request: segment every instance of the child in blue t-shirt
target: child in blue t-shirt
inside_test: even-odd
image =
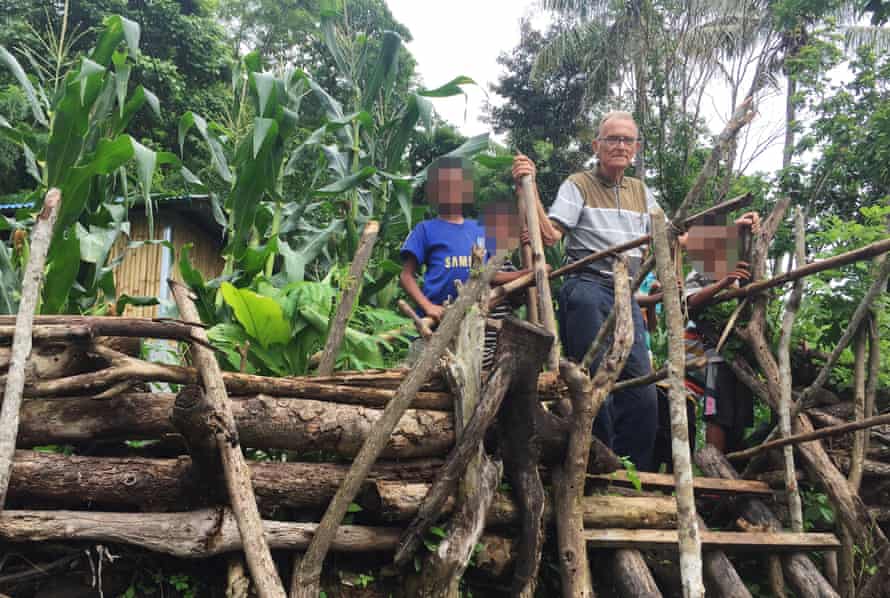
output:
[[[407,238],[401,250],[402,266],[400,281],[406,292],[425,315],[439,322],[444,314],[444,302],[457,299],[456,281],[464,282],[469,278],[473,246],[487,246],[485,229],[477,221],[463,216],[463,206],[473,202],[473,184],[472,173],[467,162],[459,158],[443,157],[434,162],[429,168],[426,188],[427,200],[437,207],[437,218],[423,221],[416,225]],[[525,272],[500,272],[495,275],[494,284],[502,284],[519,276]],[[423,288],[418,285],[416,278],[422,264],[426,266]]]

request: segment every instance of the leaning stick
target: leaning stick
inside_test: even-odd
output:
[[[669,374],[666,366],[657,371],[647,375],[616,382],[612,389],[612,393],[617,392],[628,388],[656,383],[667,378]],[[687,360],[685,367],[688,370],[702,369],[707,363],[707,357],[700,357],[693,360]]]
[[[781,334],[778,351],[779,385],[779,425],[782,438],[791,435],[792,378],[791,361],[791,345],[793,326],[800,306],[804,288],[804,279],[795,280],[792,291],[787,300],[781,328]],[[801,499],[798,487],[792,446],[787,445],[783,448],[784,474],[792,531],[799,533],[804,531]],[[805,214],[799,206],[795,215],[795,263],[799,268],[805,261]]]
[[[538,294],[537,289],[529,288],[526,300],[527,312],[527,320],[532,323],[536,324],[540,324],[540,316],[538,306]],[[527,213],[532,210],[537,210],[536,202],[529,200],[533,199],[530,195],[521,193],[518,197],[517,205],[520,221],[524,225],[528,223]],[[533,268],[533,250],[530,242],[528,243],[523,243],[520,249],[521,264],[522,268]]]
[[[547,370],[556,371],[559,367],[560,348],[555,315],[551,295],[543,242],[538,215],[534,188],[531,176],[527,175],[520,179],[518,192],[520,200],[527,207],[525,214],[527,219],[526,223],[532,247],[532,265],[538,300],[538,314],[544,328],[555,337],[547,361]]]
[[[0,415],[0,511],[3,510],[12,470],[12,464],[19,424],[19,414],[21,406],[26,374],[25,370],[27,361],[32,349],[32,325],[39,298],[41,286],[44,278],[44,267],[61,201],[61,192],[54,188],[49,190],[45,197],[43,207],[36,220],[33,230],[30,256],[24,274],[22,291],[13,339],[10,361]]]
[[[667,291],[664,296],[664,303],[668,333],[669,402],[673,460],[678,513],[680,568],[684,598],[704,598],[702,574],[701,540],[694,499],[691,458],[689,443],[684,382],[685,368],[685,353],[683,333],[684,325],[679,294]],[[675,289],[677,285],[676,272],[673,265],[663,212],[659,210],[650,213],[657,273],[665,289]]]
[[[803,277],[812,275],[828,269],[837,268],[859,261],[872,258],[890,251],[890,238],[888,238],[829,258],[811,263],[773,278],[751,283],[743,287],[736,289],[729,290],[716,296],[713,302],[717,303],[748,296],[768,290]]]
[[[470,283],[463,288],[455,304],[446,311],[442,322],[432,337],[416,366],[410,371],[370,432],[339,489],[331,501],[301,562],[297,574],[298,582],[292,585],[291,598],[317,598],[323,561],[329,549],[349,505],[358,493],[372,466],[385,447],[393,430],[418,391],[431,375],[435,366],[457,332],[470,307],[478,301],[483,291],[488,287],[493,276],[503,263],[504,257],[499,256],[490,261],[480,276],[472,278]]]
[[[284,588],[275,568],[268,545],[264,536],[263,523],[258,510],[248,467],[241,449],[236,427],[221,371],[213,351],[198,343],[192,343],[191,351],[207,400],[214,414],[215,439],[221,458],[226,487],[241,537],[248,566],[260,598],[286,598]],[[180,313],[186,321],[201,321],[187,286],[171,280],[169,283]],[[200,328],[193,328],[193,334],[206,342],[206,332]]]
[[[748,459],[763,452],[789,445],[795,445],[801,443],[844,434],[881,425],[890,424],[890,412],[858,421],[822,428],[818,430],[798,434],[775,440],[747,449],[727,454],[728,459],[735,461]]]
[[[865,317],[871,310],[871,306],[877,298],[886,288],[887,281],[890,276],[890,259],[885,259],[881,264],[874,281],[852,316],[842,336],[815,380],[802,394],[795,407],[794,414],[798,412],[807,405],[809,398],[822,387],[839,359],[842,352],[854,337]],[[874,243],[867,247],[883,244],[886,248],[881,253],[890,250],[890,237],[882,242]]]
[[[337,356],[345,334],[354,303],[360,289],[366,266],[370,258],[380,227],[377,221],[372,220],[367,223],[361,236],[360,242],[349,271],[345,289],[333,320],[317,372],[318,376],[327,376],[334,372]]]

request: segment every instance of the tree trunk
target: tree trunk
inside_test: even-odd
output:
[[[39,302],[44,276],[44,268],[53,235],[53,230],[59,211],[62,198],[59,189],[53,188],[48,191],[44,199],[42,211],[37,216],[32,235],[31,252],[24,271],[20,302],[13,335],[10,363],[4,386],[4,399],[0,408],[0,512],[4,506],[12,469],[12,465],[19,425],[27,362],[32,349],[33,335],[32,324]]]
[[[612,579],[618,594],[624,598],[661,598],[662,594],[655,582],[654,578],[640,552],[632,549],[619,549],[614,551],[613,558]]]
[[[195,471],[190,458],[163,459],[87,457],[17,450],[9,499],[19,506],[30,505],[151,511],[168,511],[203,507],[210,504],[203,478]],[[261,510],[268,515],[283,507],[314,510],[324,507],[333,495],[348,470],[348,466],[325,463],[273,462],[250,462],[251,478]],[[371,471],[366,490],[373,495],[375,482],[400,497],[394,500],[401,510],[408,511],[419,493],[437,474],[442,464],[440,460],[407,460],[398,462],[380,462]],[[367,508],[384,516],[389,501],[361,501]]]
[[[671,257],[662,211],[650,212],[658,277],[667,291],[664,296],[664,305],[668,330],[668,370],[670,418],[672,452],[678,508],[678,518],[681,577],[683,581],[684,598],[704,597],[701,546],[694,496],[686,410],[686,393],[684,385],[685,352],[683,333],[683,321],[679,295],[672,291],[677,288],[676,272]]]
[[[380,420],[383,411],[364,407],[318,401],[261,396],[250,398],[233,398],[229,401],[242,445],[253,448],[272,448],[305,451],[319,450],[332,452],[344,457],[355,456],[376,421]],[[32,399],[24,402],[18,446],[25,447],[47,444],[76,444],[95,440],[156,439],[176,431],[169,419],[175,402],[174,395],[167,393],[127,394],[103,401],[86,398],[74,398],[62,400]],[[454,444],[453,417],[445,412],[408,409],[384,448],[383,457],[410,458],[444,455]]]

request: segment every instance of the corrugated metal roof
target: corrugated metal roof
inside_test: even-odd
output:
[[[203,201],[208,199],[209,195],[180,195],[176,196],[153,196],[152,199],[158,203],[196,201]],[[33,208],[36,204],[32,201],[18,202],[4,202],[0,199],[0,211],[3,212],[29,208]],[[116,198],[117,203],[122,203],[125,199],[120,196]],[[134,205],[140,205],[144,203],[139,197]]]

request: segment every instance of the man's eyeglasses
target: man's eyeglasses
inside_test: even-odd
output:
[[[628,146],[632,146],[637,143],[640,139],[633,137],[626,137],[611,136],[600,139],[599,141],[605,144],[609,147],[615,147],[621,144]]]

